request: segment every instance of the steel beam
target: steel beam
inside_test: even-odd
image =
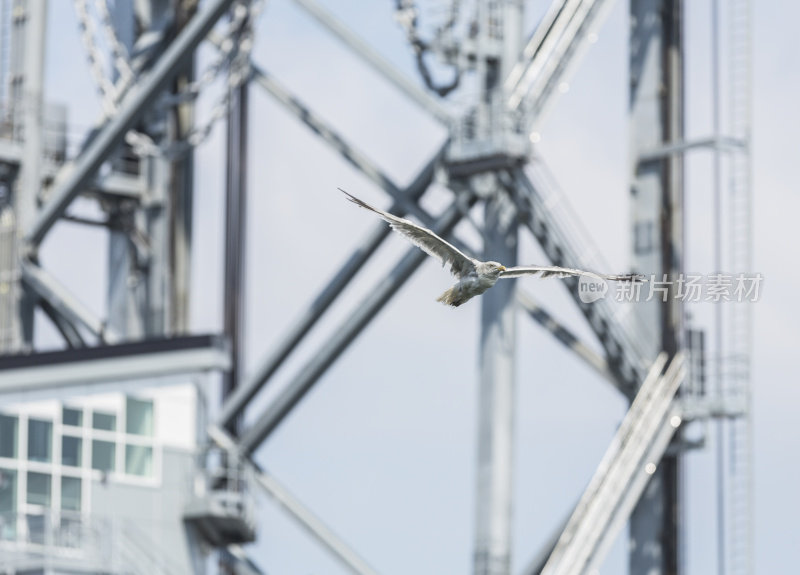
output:
[[[521,58],[505,79],[505,88],[508,95],[508,107],[519,115],[528,131],[533,130],[543,117],[546,110],[552,103],[560,85],[568,75],[586,46],[589,29],[601,22],[614,0],[554,0],[540,22],[522,53]]]
[[[27,286],[40,296],[48,301],[58,314],[66,318],[73,324],[81,325],[98,338],[102,343],[114,343],[119,341],[119,336],[112,330],[106,327],[103,321],[96,317],[94,313],[85,306],[51,275],[47,271],[27,260],[23,260],[21,266],[23,280]]]
[[[289,384],[256,420],[254,424],[243,432],[239,444],[240,452],[249,456],[274,430],[313,386],[319,378],[361,332],[426,259],[427,255],[416,247],[407,252],[396,266],[369,293],[354,312],[333,332],[334,334],[306,364]],[[441,236],[447,236],[464,216],[454,203],[436,221],[433,230]]]
[[[227,134],[226,183],[224,286],[224,331],[231,343],[232,360],[230,369],[223,376],[221,399],[223,403],[238,386],[240,373],[244,366],[243,352],[245,337],[245,284],[247,201],[247,149],[248,83],[244,83],[233,90],[229,102]],[[227,423],[230,431],[236,435],[238,424],[236,418]]]
[[[69,348],[76,348],[85,347],[85,342],[78,329],[56,310],[56,309],[49,301],[42,299],[39,303],[40,307],[48,317],[64,339]]]
[[[236,544],[232,544],[221,551],[222,557],[222,561],[230,571],[231,575],[264,575],[264,573],[247,555],[242,547]]]
[[[606,360],[583,343],[569,330],[557,321],[528,294],[521,290],[517,290],[517,302],[528,314],[532,319],[538,323],[562,344],[598,374],[620,391],[624,393],[624,389],[609,368]]]
[[[249,466],[256,481],[263,491],[293,518],[298,524],[327,549],[350,571],[356,575],[377,575],[376,571],[338,536],[318,517],[273,476],[264,470],[251,458],[242,458],[242,453],[235,439],[227,430],[212,426],[209,430],[209,436],[219,447],[226,451],[229,458],[242,461],[244,465]],[[228,549],[242,557],[241,553],[236,552],[237,546],[229,546]]]
[[[120,107],[119,112],[104,125],[68,173],[60,172],[57,177],[55,186],[50,195],[50,200],[42,207],[24,239],[33,247],[37,246],[77,194],[87,186],[101,165],[112,154],[119,143],[160,93],[179,72],[182,65],[229,7],[235,0],[210,0],[205,10],[192,18],[146,75],[132,88]]]
[[[313,537],[333,554],[347,570],[356,575],[377,575],[376,571],[362,558],[345,543],[328,527],[287,489],[271,475],[262,470],[257,470],[255,475],[258,485],[277,503],[296,520]]]
[[[644,376],[643,371],[646,361],[646,355],[637,343],[636,337],[627,330],[618,322],[615,308],[606,300],[599,300],[591,304],[580,303],[576,282],[566,278],[565,284],[606,351],[608,364],[620,384],[625,390],[626,395],[633,397],[636,388]],[[512,174],[516,187],[521,220],[530,230],[554,264],[578,268],[591,268],[591,263],[576,245],[568,230],[569,223],[557,218],[539,190],[522,170],[517,170]]]
[[[631,229],[633,233],[632,258],[634,270],[675,278],[683,271],[683,156],[668,155],[659,160],[641,161],[642,153],[684,140],[683,0],[632,0],[630,4],[629,104],[631,173]],[[682,572],[682,522],[681,455],[669,452],[659,464],[648,488],[630,517],[629,567],[631,575],[674,575]],[[651,353],[665,350],[671,357],[683,346],[683,312],[680,298],[674,297],[677,285],[674,281],[668,288],[666,302],[658,298],[636,304],[633,310],[640,325],[645,326],[642,340]]]
[[[519,106],[529,90],[532,84],[538,77],[545,63],[550,57],[564,30],[580,5],[582,0],[554,0],[550,6],[523,50],[522,57],[512,69],[505,81],[505,88],[509,92],[508,101],[509,107],[513,109]]]
[[[362,40],[335,17],[313,0],[294,0],[294,2],[343,42],[356,54],[360,57],[382,76],[402,91],[443,124],[448,125],[451,121],[451,114],[441,103],[400,72],[383,58],[368,44]]]
[[[747,142],[731,137],[713,136],[711,137],[701,138],[662,144],[650,149],[645,149],[637,152],[637,162],[639,164],[663,160],[673,156],[685,154],[687,152],[699,149],[709,149],[714,150],[716,156],[722,152],[733,152],[746,150]]]
[[[15,70],[17,76],[12,84],[12,101],[17,109],[15,123],[22,121],[23,140],[19,176],[13,200],[18,233],[28,228],[35,217],[37,203],[42,182],[42,160],[44,129],[44,68],[47,14],[47,0],[32,0],[25,2],[13,2],[14,20],[19,23],[15,28],[15,35],[23,30],[23,38],[12,38],[12,49],[22,47],[22,53],[15,53],[15,67],[22,61],[24,65],[21,70]],[[26,290],[20,290],[17,306],[18,332],[13,335],[24,348],[33,349],[35,297]],[[22,253],[25,249],[22,242],[16,242],[16,249]]]
[[[244,409],[248,402],[252,399],[286,359],[295,347],[312,328],[379,246],[391,233],[390,228],[381,221],[347,260],[344,265],[328,284],[317,296],[309,307],[288,331],[281,343],[260,361],[252,374],[239,386],[222,407],[218,421],[219,426],[224,427]],[[421,171],[405,191],[405,195],[409,202],[415,202],[424,192],[433,180],[434,173],[442,151]],[[388,210],[399,215],[404,215],[403,205],[396,203]]]
[[[226,369],[230,363],[230,355],[225,340],[217,336],[193,336],[182,338],[152,340],[109,346],[103,346],[63,351],[0,357],[0,393],[21,393],[60,390],[88,385],[161,377],[173,374],[188,374]]]
[[[433,219],[413,201],[407,198],[407,194],[402,190],[370,159],[336,132],[330,124],[296,98],[271,75],[254,65],[252,69],[253,79],[255,83],[263,88],[287,109],[342,156],[349,163],[379,187],[388,193],[404,212],[414,216],[426,225],[430,225]],[[438,152],[436,158],[440,158],[443,152]]]
[[[597,567],[614,538],[629,516],[635,504],[657,467],[657,462],[661,459],[681,421],[674,398],[685,376],[684,357],[679,353],[664,372],[668,354],[662,353],[651,368],[636,397],[568,522],[553,552],[542,571],[542,575],[579,575]]]
[[[477,489],[477,510],[473,574],[478,575],[506,575],[510,574],[511,558],[512,463],[513,456],[514,359],[516,344],[515,282],[499,282],[482,296],[479,409]],[[506,217],[511,206],[505,195],[498,191],[485,205],[484,258],[501,261],[509,267],[517,264],[517,219]]]

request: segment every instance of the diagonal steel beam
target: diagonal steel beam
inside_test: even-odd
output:
[[[50,320],[59,332],[67,344],[69,348],[81,348],[86,346],[85,342],[78,329],[73,324],[57,311],[55,307],[46,299],[41,299],[39,302],[40,307]]]
[[[245,468],[267,495],[278,504],[311,535],[320,543],[330,551],[342,562],[344,566],[357,575],[377,575],[373,568],[339,537],[318,517],[273,476],[264,470],[250,457],[244,457],[234,437],[225,429],[220,427],[210,426],[208,430],[209,438],[221,448],[226,451],[231,460],[240,461]],[[236,547],[227,548],[233,551]]]
[[[181,66],[235,0],[210,0],[205,10],[192,18],[146,75],[131,90],[116,115],[106,123],[74,164],[59,173],[49,200],[39,212],[25,239],[33,247],[37,246],[77,194],[89,184],[99,168],[121,142],[126,134],[178,72]]]
[[[609,368],[605,359],[584,344],[570,331],[557,321],[528,294],[518,289],[516,295],[518,304],[525,310],[532,319],[538,323],[562,344],[575,354],[586,364],[620,391],[625,391]]]
[[[508,99],[509,108],[524,113],[526,128],[531,131],[540,120],[558,92],[557,88],[568,75],[587,45],[588,31],[595,25],[600,22],[613,4],[613,0],[555,0],[531,38],[523,53],[522,58],[513,69],[506,81],[505,87],[510,93]]]
[[[668,355],[662,352],[653,364],[638,393],[559,539],[542,572],[543,575],[578,575],[596,567],[616,534],[626,520],[668,446],[671,438],[682,422],[674,398],[685,376],[684,356],[679,352],[664,371]]]
[[[330,13],[313,0],[294,0],[295,4],[302,8],[317,21],[342,41],[356,54],[364,60],[386,79],[410,97],[443,124],[448,125],[451,121],[451,115],[441,102],[426,92],[379,55],[372,47],[361,39]]]
[[[361,172],[374,183],[389,194],[404,212],[413,215],[427,225],[433,221],[415,202],[408,198],[406,192],[402,190],[371,160],[337,133],[324,119],[296,98],[272,76],[253,64],[252,68],[253,80],[264,89],[344,158],[349,163]],[[443,154],[443,149],[434,157],[438,160]]]
[[[564,282],[573,297],[606,351],[608,365],[627,395],[632,398],[639,383],[643,378],[647,359],[634,338],[620,323],[617,317],[618,306],[613,306],[605,298],[590,304],[582,303],[578,296],[577,281],[568,277]],[[554,264],[570,267],[591,269],[592,265],[571,238],[571,234],[567,230],[567,223],[558,220],[540,193],[522,169],[512,171],[512,176],[515,182],[521,221],[526,225]]]
[[[568,516],[564,517],[557,527],[544,542],[533,557],[522,571],[522,575],[540,575],[548,559],[554,550],[563,531],[567,524],[572,511]]]
[[[356,575],[377,575],[376,571],[362,558],[345,543],[309,509],[304,505],[285,487],[270,474],[262,470],[257,470],[255,475],[258,485],[277,503],[294,518],[320,543],[325,547],[350,571]]]
[[[512,108],[518,107],[530,87],[531,83],[551,53],[562,32],[574,13],[581,0],[553,0],[528,41],[519,60],[512,69],[504,84],[504,88],[509,94],[508,105]]]
[[[283,363],[295,347],[312,328],[381,244],[391,233],[390,228],[381,221],[347,260],[343,266],[289,330],[282,341],[260,361],[253,373],[237,388],[222,407],[218,421],[219,426],[224,427],[240,413]],[[432,182],[437,164],[443,151],[439,152],[427,165],[405,191],[406,201],[416,201],[425,191]],[[401,216],[404,212],[403,205],[397,202],[389,210]]]
[[[247,555],[243,548],[237,544],[232,544],[221,550],[222,560],[232,575],[264,575],[264,573]]]
[[[341,137],[331,125],[297,98],[273,76],[256,65],[251,63],[251,76],[253,81],[261,87],[343,157],[347,162],[360,171],[369,179],[392,196],[397,202],[401,204],[405,212],[412,214],[421,219],[425,217],[424,213],[417,207],[416,203],[408,200],[405,195],[387,175],[371,160],[354,146]],[[213,32],[209,36],[210,41],[217,49],[222,50],[223,39]]]
[[[427,258],[427,254],[416,248],[412,248],[403,257],[396,267],[371,290],[365,299],[334,333],[335,334],[306,364],[288,385],[257,419],[255,423],[242,434],[238,447],[244,455],[249,455],[267,438],[311,388],[325,371],[332,364]],[[463,216],[462,210],[454,203],[437,219],[433,229],[440,236],[448,236]]]
[[[120,338],[114,331],[109,329],[102,320],[96,317],[94,313],[85,306],[55,278],[42,268],[27,260],[22,260],[21,264],[22,278],[26,285],[51,305],[59,315],[64,317],[73,325],[78,324],[83,326],[104,343],[117,343]]]

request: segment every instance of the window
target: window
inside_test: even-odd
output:
[[[27,472],[27,498],[26,500],[28,504],[41,505],[49,508],[51,501],[51,476],[47,474],[32,472]]]
[[[136,445],[126,445],[126,455],[125,470],[127,474],[148,477],[153,475],[153,451],[152,447]]]
[[[29,514],[25,516],[27,525],[27,536],[30,543],[42,545],[45,543],[46,535],[46,531],[45,515],[41,514]]]
[[[75,467],[80,467],[82,462],[82,456],[81,452],[82,444],[82,438],[64,435],[62,438],[62,464]]]
[[[97,430],[116,431],[116,415],[102,412],[93,412],[92,427]]]
[[[655,244],[654,221],[641,221],[635,223],[634,230],[634,252],[637,254],[649,254],[656,248]]]
[[[52,422],[42,420],[30,419],[28,426],[28,459],[32,461],[47,462],[51,462],[52,444]]]
[[[101,471],[115,471],[115,445],[113,442],[98,440],[93,440],[92,445],[92,468]]]
[[[0,414],[0,457],[17,458],[17,442],[18,420],[16,416],[12,416]]]
[[[128,397],[126,401],[126,432],[130,434],[149,436],[153,435],[153,400],[140,400]]]
[[[81,511],[81,478],[62,476],[61,483],[61,509],[71,511]]]
[[[9,519],[5,521],[0,521],[0,541],[5,540],[14,540],[16,537],[16,523],[15,518],[17,495],[17,473],[15,470],[0,468],[0,516],[4,516]]]
[[[83,414],[81,409],[64,407],[62,413],[62,422],[64,425],[77,426],[82,426],[82,416]]]
[[[17,477],[17,473],[15,470],[0,468],[0,514],[7,513],[12,513],[16,511]]]

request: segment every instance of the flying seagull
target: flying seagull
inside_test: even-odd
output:
[[[439,302],[456,307],[491,288],[500,278],[515,278],[529,275],[544,278],[563,278],[573,276],[587,276],[598,280],[619,281],[644,281],[644,276],[636,274],[612,275],[600,274],[588,271],[556,266],[539,266],[535,265],[508,267],[494,261],[480,261],[465,254],[430,230],[372,206],[339,188],[351,202],[376,214],[387,222],[393,230],[401,234],[426,253],[440,261],[443,267],[449,266],[449,270],[458,280],[454,285],[437,298]]]

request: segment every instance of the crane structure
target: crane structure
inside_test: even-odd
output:
[[[255,21],[263,6],[259,0],[96,2],[95,10],[108,37],[106,55],[92,41],[94,21],[84,0],[74,2],[103,104],[102,119],[73,154],[65,148],[63,111],[49,104],[44,89],[47,0],[3,0],[0,11],[0,314],[0,393],[53,393],[101,382],[161,380],[179,374],[222,379],[223,397],[218,413],[204,422],[197,460],[197,490],[176,519],[190,532],[186,569],[202,572],[207,551],[218,550],[222,567],[234,573],[260,573],[241,547],[258,536],[250,499],[254,489],[265,491],[353,574],[378,573],[252,456],[409,279],[427,256],[410,247],[291,379],[246,426],[242,414],[392,232],[380,221],[249,374],[243,370],[246,179],[248,156],[248,91],[261,88],[391,199],[391,213],[411,217],[460,246],[454,227],[479,209],[484,258],[516,265],[520,234],[531,234],[554,266],[601,269],[598,251],[574,234],[576,216],[560,203],[543,159],[533,153],[545,114],[552,109],[614,2],[610,0],[552,0],[532,31],[524,30],[526,3],[522,0],[441,1],[440,24],[423,31],[420,7],[412,0],[397,0],[394,13],[413,51],[423,85],[404,75],[317,0],[291,1],[448,131],[449,137],[407,187],[398,186],[371,159],[251,58]],[[515,282],[501,282],[480,298],[479,398],[473,575],[510,575],[516,333],[519,314],[532,318],[630,400],[630,409],[573,512],[523,573],[594,573],[621,527],[630,524],[629,573],[670,575],[684,572],[684,452],[706,444],[685,434],[688,422],[714,420],[719,462],[718,573],[753,573],[750,447],[750,311],[747,305],[716,306],[713,324],[697,330],[671,286],[664,297],[625,305],[612,298],[584,302],[576,279],[563,282],[603,350],[601,355],[585,345]],[[693,247],[685,239],[685,156],[697,150],[711,151],[715,164],[715,271],[751,271],[750,114],[750,1],[713,0],[714,134],[687,140],[685,105],[685,4],[683,0],[629,0],[631,271],[655,278],[679,276]],[[194,148],[203,142],[214,120],[227,119],[223,333],[210,336],[190,336]],[[39,261],[39,246],[60,220],[108,229],[108,315],[100,318]],[[41,310],[63,337],[65,351],[42,353],[36,348],[35,310]],[[196,96],[217,77],[225,77],[225,90],[206,124],[197,120]],[[452,202],[435,216],[420,201],[434,182],[452,191]],[[196,72],[196,52],[204,41],[214,47],[216,58],[207,71]],[[95,202],[102,217],[92,221],[70,209],[76,201]],[[172,572],[169,565],[152,560],[141,571]],[[109,75],[100,61],[110,55],[114,72]],[[116,562],[102,572],[126,572]],[[458,110],[449,95],[460,94]]]

